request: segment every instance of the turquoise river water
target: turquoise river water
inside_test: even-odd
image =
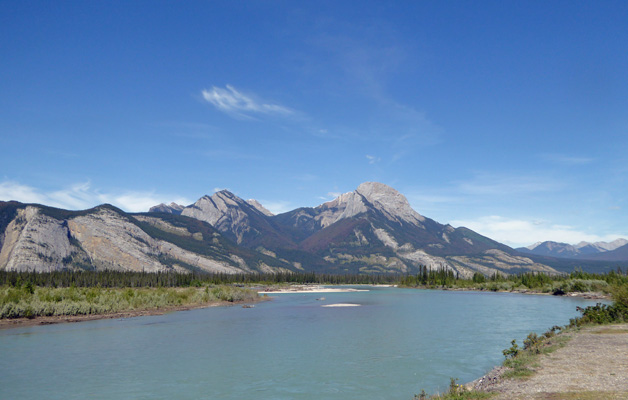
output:
[[[257,304],[254,308],[216,307],[145,317],[0,330],[0,399],[223,399],[227,400],[304,399],[392,399],[409,400],[423,389],[428,392],[445,391],[452,376],[462,383],[476,379],[503,361],[502,350],[509,347],[511,339],[523,340],[532,330],[540,334],[555,325],[563,325],[578,314],[576,307],[595,303],[581,299],[531,295],[361,287],[365,292],[314,294],[277,294],[272,301]],[[321,307],[333,303],[360,303],[361,307]]]

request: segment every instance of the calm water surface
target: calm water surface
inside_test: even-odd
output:
[[[515,337],[519,343],[532,331],[541,333],[554,325],[564,325],[577,314],[576,307],[595,303],[581,299],[497,293],[455,292],[370,287],[368,292],[276,295],[273,301],[258,304],[255,308],[221,307],[179,312],[166,315],[13,329],[0,331],[0,399],[257,399],[410,399],[423,388],[429,392],[447,389],[450,377],[458,377],[461,383],[476,379],[503,360],[502,352]],[[362,307],[326,308],[322,304],[355,303]]]

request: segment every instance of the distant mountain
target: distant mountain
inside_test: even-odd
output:
[[[227,191],[218,192],[211,196],[205,196],[183,210],[181,214],[208,222],[226,236],[242,246],[291,262],[296,266],[308,270],[342,273],[412,273],[424,265],[434,269],[443,268],[452,270],[469,277],[476,271],[488,274],[498,271],[511,272],[530,270],[556,272],[550,267],[536,263],[508,247],[465,228],[454,228],[424,217],[411,208],[406,198],[394,189],[381,183],[368,182],[359,186],[355,191],[343,194],[331,201],[314,208],[301,208],[279,215],[269,215]]]
[[[572,258],[585,259],[591,256],[612,251],[628,244],[628,240],[624,239],[618,239],[609,243],[605,242],[598,242],[592,243],[584,241],[574,245],[549,241],[536,243],[530,246],[516,249],[518,252],[524,253],[563,258]]]
[[[622,246],[609,251],[601,252],[594,254],[585,254],[578,257],[578,259],[587,260],[593,260],[615,262],[628,262],[628,243]]]
[[[516,250],[522,253],[526,253],[544,256],[558,257],[563,258],[573,258],[579,254],[578,250],[575,246],[565,243],[561,243],[550,241],[546,241],[544,242],[539,242],[527,247],[517,248]]]
[[[156,206],[151,207],[149,211],[150,212],[160,212],[173,214],[180,215],[183,210],[185,207],[176,203],[173,202],[168,205],[162,203]]]

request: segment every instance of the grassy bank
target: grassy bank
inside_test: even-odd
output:
[[[137,311],[163,309],[178,307],[195,307],[220,302],[254,301],[258,299],[258,294],[250,289],[224,285],[211,287],[165,288],[79,288],[75,287],[59,288],[37,287],[27,283],[19,287],[12,287],[6,286],[0,287],[0,318],[4,319],[21,318],[33,318],[43,316],[68,316],[108,314],[129,311]]]

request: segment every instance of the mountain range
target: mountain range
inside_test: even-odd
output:
[[[414,211],[404,196],[392,188],[381,183],[367,182],[331,201],[312,208],[301,208],[275,216],[255,200],[244,200],[226,190],[202,197],[191,205],[161,204],[151,208],[147,213],[127,213],[110,205],[102,205],[89,210],[71,211],[34,204],[25,204],[13,201],[0,203],[0,269],[46,271],[66,269],[105,269],[147,271],[199,271],[227,273],[302,271],[333,273],[417,273],[423,265],[431,269],[447,269],[467,277],[479,272],[488,275],[498,272],[504,274],[531,271],[553,273],[573,267],[570,263],[546,255],[524,254],[464,227],[457,228],[439,223]]]
[[[530,246],[515,249],[522,253],[571,259],[588,260],[623,261],[628,260],[628,240],[621,238],[610,242],[598,242],[592,243],[583,241],[577,244],[560,243],[551,241],[538,242]]]

